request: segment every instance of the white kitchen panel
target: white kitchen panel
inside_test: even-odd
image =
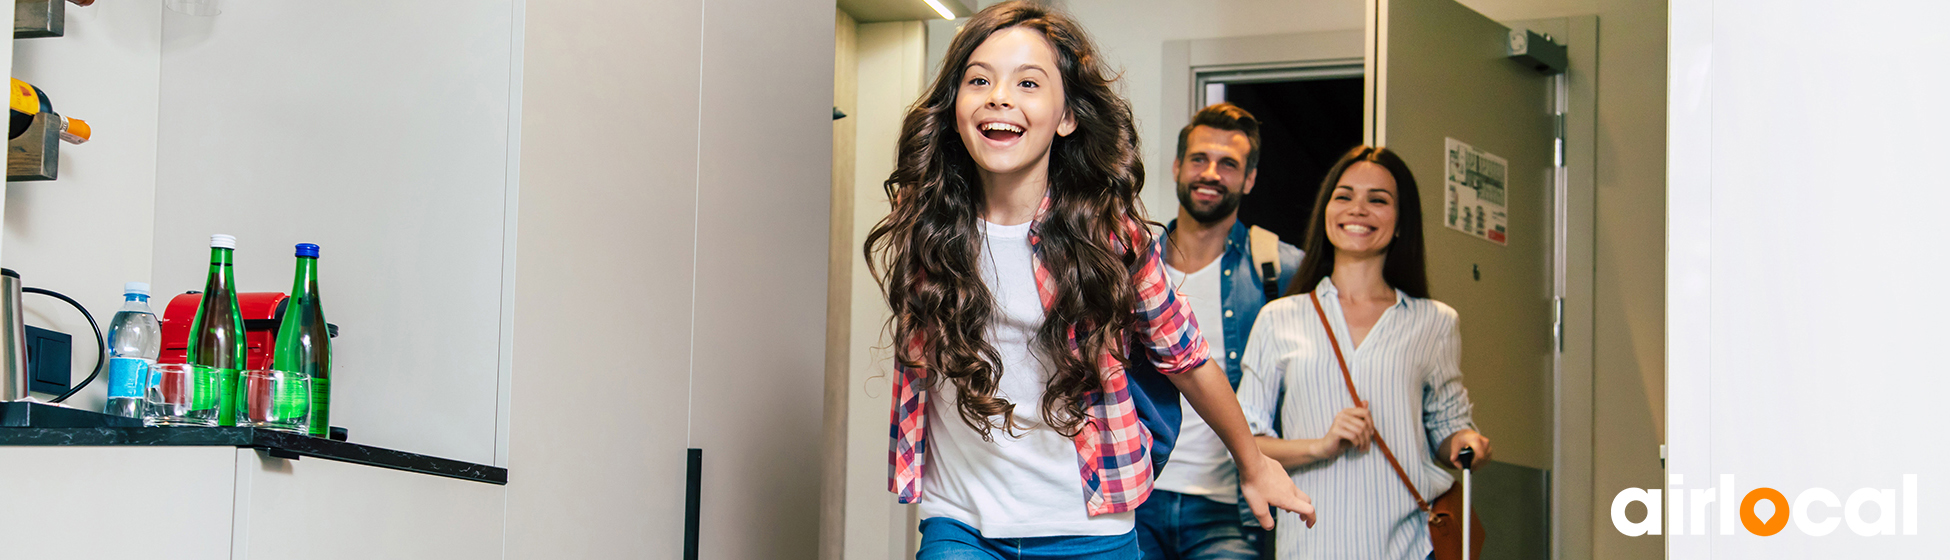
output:
[[[118,447],[0,446],[0,535],[0,557],[30,559],[51,558],[141,558],[147,560],[208,560],[226,558],[230,555],[236,449],[231,447]]]
[[[435,0],[410,2],[314,1],[298,2],[231,1],[216,18],[164,12],[155,203],[154,288],[160,299],[203,286],[210,233],[237,235],[236,274],[244,291],[285,291],[291,287],[293,243],[321,244],[320,286],[328,320],[342,327],[334,346],[333,424],[348,427],[355,442],[480,463],[494,462],[502,336],[505,207],[510,199],[510,118],[516,25],[512,0]]]
[[[228,448],[234,455],[238,497],[234,536],[237,552],[231,559],[333,560],[353,558],[381,559],[498,558],[503,547],[505,486],[313,458],[290,460],[271,457],[261,450]]]

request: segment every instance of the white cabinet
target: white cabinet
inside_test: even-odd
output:
[[[261,450],[229,447],[46,447],[0,446],[0,522],[0,550],[9,558],[257,559],[414,559],[499,557],[503,540],[504,486],[315,458],[292,460],[273,458]]]

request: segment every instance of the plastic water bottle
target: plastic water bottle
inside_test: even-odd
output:
[[[130,282],[125,285],[125,303],[112,319],[107,334],[109,357],[108,397],[105,413],[110,415],[143,419],[145,413],[144,398],[145,391],[156,382],[149,378],[160,352],[161,333],[158,319],[148,304],[150,293],[148,283]]]

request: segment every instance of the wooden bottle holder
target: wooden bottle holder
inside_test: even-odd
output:
[[[14,38],[60,37],[64,35],[65,6],[67,0],[15,0],[15,21]]]
[[[7,152],[7,181],[39,181],[56,180],[59,160],[60,134],[56,120],[59,116],[44,112],[35,116],[26,131],[20,136],[9,141]]]

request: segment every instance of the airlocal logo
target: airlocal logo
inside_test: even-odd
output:
[[[1903,535],[1917,535],[1917,474],[1903,474],[1900,503],[1893,489],[1862,488],[1851,493],[1844,504],[1833,491],[1822,488],[1809,488],[1800,492],[1791,503],[1778,489],[1764,487],[1755,488],[1736,500],[1734,475],[1722,474],[1717,488],[1683,489],[1683,475],[1670,475],[1669,507],[1662,507],[1662,491],[1628,488],[1618,493],[1611,504],[1611,518],[1616,530],[1627,536],[1660,535],[1662,526],[1659,512],[1665,511],[1672,535],[1707,535],[1708,508],[1716,508],[1718,534],[1731,536],[1737,526],[1752,534],[1764,537],[1782,532],[1791,518],[1802,533],[1817,537],[1831,534],[1844,520],[1854,533],[1863,536],[1895,535],[1899,518]],[[1647,512],[1643,520],[1633,522],[1628,518],[1627,507],[1634,502],[1642,504]],[[1761,502],[1769,502],[1772,513],[1764,521],[1757,510]],[[1876,506],[1874,520],[1868,520],[1865,511],[1870,504]]]

